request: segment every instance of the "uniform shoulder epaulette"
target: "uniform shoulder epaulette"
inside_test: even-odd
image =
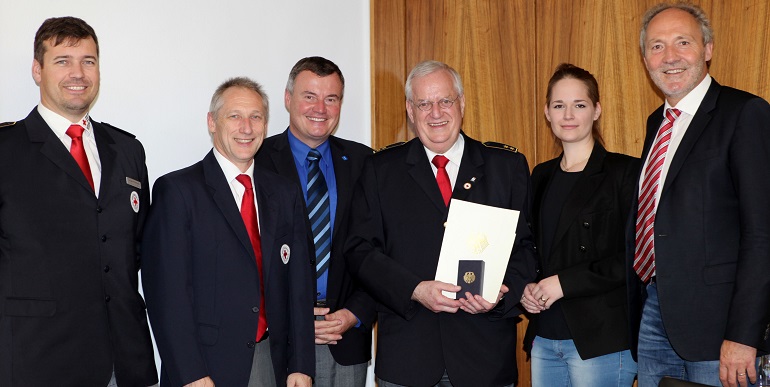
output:
[[[518,153],[518,149],[515,147],[505,144],[497,142],[493,142],[489,141],[490,142],[484,142],[483,144],[487,147],[500,149],[508,151],[515,153]]]
[[[131,133],[116,127],[110,124],[105,122],[101,122],[101,124],[110,128],[126,135],[132,138],[133,138],[137,137],[135,135]]]
[[[0,123],[0,128],[3,128],[13,126],[16,124],[16,121],[12,122],[6,122]]]
[[[405,142],[397,142],[392,144],[391,144],[378,149],[374,152],[376,153],[389,149],[394,148],[407,143]]]

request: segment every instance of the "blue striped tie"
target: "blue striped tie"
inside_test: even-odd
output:
[[[329,193],[328,192],[327,184],[319,166],[319,162],[321,155],[317,149],[312,149],[308,152],[307,159],[309,163],[308,167],[307,184],[307,208],[312,230],[315,249],[317,278],[322,276],[329,266],[330,260],[331,234]]]

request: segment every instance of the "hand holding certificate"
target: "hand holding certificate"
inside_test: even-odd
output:
[[[519,215],[519,211],[488,206],[456,199],[452,199],[447,221],[435,279],[444,282],[461,286],[462,290],[458,293],[443,292],[445,296],[454,299],[464,297],[467,290],[473,294],[479,294],[489,303],[496,303],[514,243]]]

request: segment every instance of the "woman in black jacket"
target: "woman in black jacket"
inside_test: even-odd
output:
[[[549,80],[545,113],[557,142],[564,149],[560,156],[536,166],[532,175],[534,194],[533,220],[541,261],[541,277],[537,283],[527,284],[521,304],[532,314],[527,337],[534,337],[531,350],[533,386],[592,386],[632,386],[637,367],[630,354],[627,331],[624,242],[624,226],[629,215],[639,160],[625,155],[607,152],[603,146],[598,123],[601,112],[597,80],[588,71],[569,64],[561,64]]]

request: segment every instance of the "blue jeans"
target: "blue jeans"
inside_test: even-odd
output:
[[[446,371],[442,377],[439,381],[434,387],[452,387],[451,381],[450,381]],[[408,387],[406,386],[397,384],[385,381],[384,379],[377,378],[378,387]],[[502,387],[515,387],[515,383],[510,385],[504,386]]]
[[[536,336],[531,352],[532,387],[558,387],[562,386],[579,387],[609,387],[632,386],[637,369],[637,365],[633,360],[629,350],[609,354],[585,360],[581,359],[572,340],[551,340]]]
[[[657,387],[662,376],[667,376],[712,386],[722,386],[719,377],[719,361],[687,361],[681,358],[672,348],[664,328],[660,311],[656,283],[652,283],[646,287],[648,295],[644,305],[638,343],[638,387]]]

